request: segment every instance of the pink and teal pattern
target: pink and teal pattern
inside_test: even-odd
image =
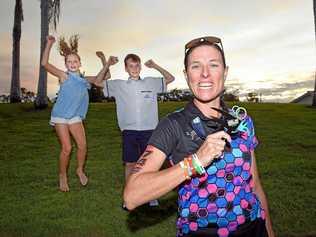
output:
[[[253,184],[252,176],[250,171],[251,163],[251,151],[255,148],[258,143],[254,132],[253,123],[249,116],[244,121],[247,127],[246,132],[242,132],[231,142],[232,152],[225,152],[222,158],[216,160],[206,169],[207,173],[202,176],[195,177],[184,183],[179,189],[178,196],[179,210],[179,217],[177,221],[178,236],[194,231],[200,228],[217,225],[218,227],[217,233],[221,237],[226,237],[231,232],[235,231],[238,226],[248,221],[252,221],[260,217],[264,220],[265,214],[256,195],[252,192]]]

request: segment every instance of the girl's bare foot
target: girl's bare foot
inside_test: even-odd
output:
[[[65,174],[59,174],[59,187],[60,191],[65,192],[69,192],[69,188],[67,179],[67,175]]]
[[[76,172],[80,182],[82,186],[86,186],[88,182],[88,178],[83,171],[78,171],[77,169],[77,172]]]

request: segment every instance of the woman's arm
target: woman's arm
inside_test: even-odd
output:
[[[57,68],[53,65],[49,63],[49,58],[52,45],[55,43],[55,39],[54,36],[49,35],[48,37],[47,35],[47,41],[46,46],[43,53],[41,61],[41,65],[45,68],[46,71],[57,77],[62,81],[64,81],[67,77],[66,73],[63,71]]]
[[[143,155],[140,157],[127,181],[124,191],[124,201],[127,208],[131,210],[151,200],[158,198],[172,190],[180,184],[185,180],[183,169],[178,164],[172,167],[159,171],[166,157],[164,153],[154,146],[148,145]]]
[[[256,162],[255,154],[254,151],[251,151],[252,160],[251,171],[253,177],[254,185],[254,191],[256,195],[257,195],[262,206],[265,211],[266,215],[266,227],[268,234],[269,237],[273,237],[275,236],[274,233],[272,226],[272,224],[269,211],[268,202],[266,196],[264,192],[261,184],[257,167]]]
[[[127,208],[131,210],[151,200],[156,199],[172,190],[186,180],[186,176],[183,168],[178,164],[166,169],[159,171],[166,157],[164,153],[157,148],[149,145],[143,155],[139,159],[134,168],[132,173],[128,179],[124,192],[124,200]],[[201,163],[204,167],[208,166],[216,156],[217,157],[224,151],[225,142],[221,139],[225,137],[228,141],[232,141],[229,135],[222,131],[208,136],[205,141],[196,153],[197,156]]]

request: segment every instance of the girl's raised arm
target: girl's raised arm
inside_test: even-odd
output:
[[[53,65],[49,63],[49,58],[52,45],[54,44],[56,40],[55,40],[54,36],[49,35],[48,37],[47,35],[47,41],[46,46],[43,53],[41,61],[41,65],[46,69],[46,71],[57,77],[62,81],[64,81],[65,80],[67,76],[65,72],[57,68]]]
[[[104,66],[101,70],[97,75],[98,76],[89,76],[85,77],[89,82],[94,84],[99,87],[103,87],[103,81],[105,77],[105,76],[109,71],[109,67],[117,63],[118,62],[118,58],[113,56],[110,56],[108,60]]]

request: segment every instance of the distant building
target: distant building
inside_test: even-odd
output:
[[[295,99],[290,102],[291,103],[303,104],[308,105],[312,105],[314,91],[307,91],[307,92]]]

